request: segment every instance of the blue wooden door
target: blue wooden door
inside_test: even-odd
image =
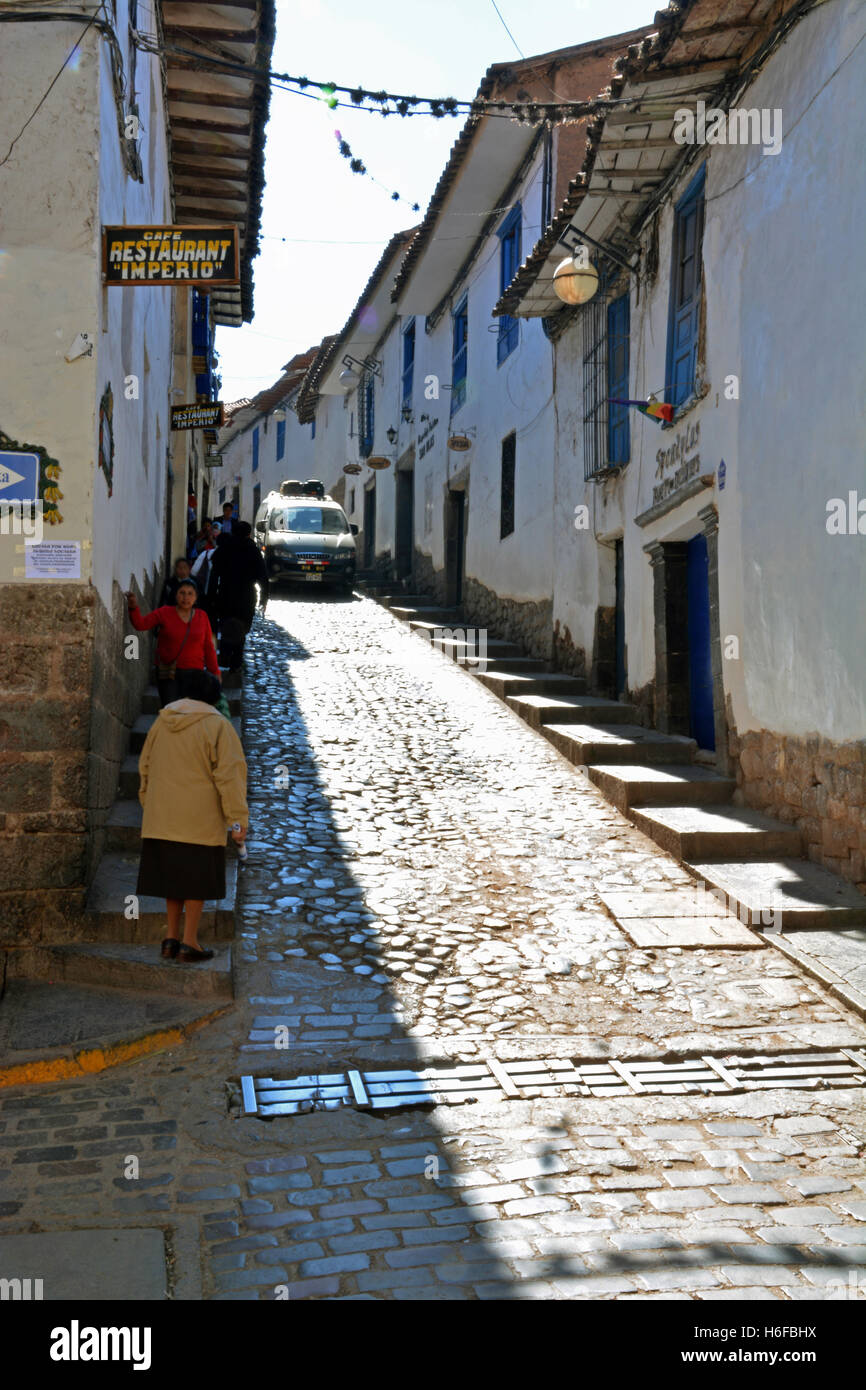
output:
[[[715,750],[715,738],[711,660],[708,563],[707,541],[705,535],[699,535],[687,544],[687,582],[690,691],[690,735],[697,740],[699,747],[709,750]]]

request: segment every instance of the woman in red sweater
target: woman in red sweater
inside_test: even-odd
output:
[[[205,613],[195,608],[198,592],[194,580],[186,579],[177,588],[174,606],[161,606],[147,614],[142,614],[133,593],[127,593],[128,613],[133,626],[140,632],[158,627],[157,656],[157,683],[162,707],[185,696],[184,672],[206,669],[221,680],[210,622]]]

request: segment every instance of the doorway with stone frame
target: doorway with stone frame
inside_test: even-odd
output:
[[[699,759],[725,772],[728,765],[727,740],[719,617],[718,557],[718,515],[714,503],[699,510],[694,534],[681,539],[653,542],[644,547],[652,567],[654,614],[656,679],[655,684],[656,726],[659,732],[694,737],[698,743]]]

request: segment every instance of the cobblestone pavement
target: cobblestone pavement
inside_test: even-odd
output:
[[[0,1093],[0,1231],[153,1225],[166,1229],[176,1296],[199,1297],[185,1264],[191,1235],[201,1252],[201,1297],[229,1300],[291,1298],[501,1299],[514,1298],[813,1299],[866,1298],[866,1090],[767,1090],[748,1094],[537,1098],[374,1115],[348,1110],[260,1120],[242,1116],[237,1078],[244,1072],[280,1077],[376,1065],[568,1056],[590,1059],[865,1045],[866,1027],[769,945],[757,950],[636,950],[603,908],[598,893],[689,885],[684,871],[637,831],[543,740],[470,677],[369,601],[318,597],[274,600],[248,645],[245,707],[252,827],[236,950],[237,1007],[182,1049],[86,1081]]]

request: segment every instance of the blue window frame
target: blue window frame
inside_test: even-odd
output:
[[[366,372],[358,389],[359,447],[360,456],[364,458],[369,456],[373,448],[375,428],[374,423],[375,389],[375,380],[371,372]]]
[[[468,295],[464,295],[454,310],[452,324],[452,384],[450,414],[454,415],[464,403],[466,398],[468,357]]]
[[[252,472],[257,471],[259,466],[259,427],[257,426],[253,429],[252,440]]]
[[[522,209],[519,203],[510,212],[499,229],[498,234],[500,241],[500,295],[505,291],[517,272],[521,258],[521,239]],[[519,321],[506,314],[499,318],[499,329],[497,341],[497,362],[501,363],[518,346],[519,336]]]
[[[402,341],[402,389],[401,400],[403,404],[411,404],[413,392],[414,364],[415,354],[415,322],[414,317],[403,330]]]
[[[705,164],[700,170],[675,208],[667,352],[665,401],[677,407],[693,394],[696,374],[701,298],[701,252],[704,216]]]
[[[285,454],[286,420],[277,420],[276,447],[276,459],[281,460]]]
[[[612,399],[627,399],[629,394],[630,299],[627,292],[607,306],[607,392],[608,402]],[[608,463],[627,463],[630,456],[630,424],[628,407],[608,404]]]

